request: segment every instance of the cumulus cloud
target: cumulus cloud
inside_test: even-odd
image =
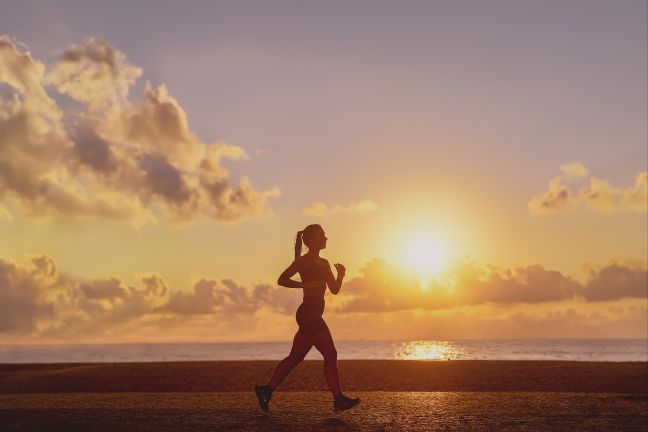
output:
[[[421,308],[433,310],[471,305],[496,304],[534,304],[565,301],[580,298],[590,301],[615,300],[623,298],[646,298],[648,294],[646,278],[648,273],[647,262],[617,262],[599,267],[587,265],[588,281],[583,284],[572,277],[536,264],[518,268],[503,268],[490,265],[483,265],[467,259],[456,260],[438,279],[433,281],[426,287],[422,287],[415,274],[381,259],[373,259],[362,268],[360,275],[345,283],[344,290],[349,299],[339,307],[339,311],[360,312],[389,312]]]
[[[220,141],[205,144],[191,129],[183,109],[163,85],[155,87],[146,81],[143,100],[132,102],[128,99],[129,90],[142,73],[142,69],[130,64],[125,54],[103,41],[90,38],[65,49],[49,70],[28,52],[22,52],[8,36],[0,36],[0,172],[0,201],[12,200],[29,215],[37,217],[54,215],[123,221],[134,226],[155,222],[162,212],[175,222],[187,222],[201,216],[215,220],[233,222],[270,213],[267,202],[280,193],[277,187],[258,191],[246,175],[234,184],[222,160],[243,160],[249,157],[243,148]],[[57,103],[48,90],[68,97],[77,103]]]
[[[88,283],[84,283],[79,286],[80,290],[88,300],[93,300],[123,298],[127,296],[127,291],[122,285],[121,281],[114,278],[104,280],[96,280]]]
[[[57,270],[50,258],[45,256],[36,256],[31,259],[29,265],[23,266],[19,265],[10,260],[0,259],[0,333],[11,332],[29,332],[35,329],[37,320],[54,316],[54,303],[46,295],[56,287],[57,277]]]
[[[359,201],[350,203],[345,205],[337,204],[329,206],[322,202],[316,201],[304,209],[302,213],[312,216],[318,216],[320,217],[342,212],[347,213],[353,213],[368,212],[376,210],[378,207],[376,203],[370,199],[366,199]]]
[[[56,86],[58,91],[86,104],[93,110],[105,108],[118,103],[126,103],[129,89],[142,74],[142,69],[129,64],[125,54],[115,49],[106,42],[93,38],[86,38],[79,45],[75,44],[64,50],[59,60],[45,78],[45,84],[50,84]]]
[[[619,188],[612,186],[609,182],[593,177],[590,180],[590,186],[580,189],[580,199],[590,208],[594,210],[609,212],[613,212],[621,210],[629,210],[646,211],[648,207],[648,172],[642,172],[637,175],[634,185],[626,188]]]
[[[382,314],[351,312],[336,314],[327,319],[333,332],[338,334],[343,331],[346,339],[375,339],[377,334],[382,338],[401,340],[429,340],[470,339],[481,338],[486,339],[513,338],[517,339],[540,338],[582,338],[591,336],[610,338],[646,338],[648,331],[646,326],[648,309],[644,300],[629,299],[603,303],[589,303],[577,300],[548,303],[525,304],[524,307],[499,305],[495,304],[468,306],[433,311],[416,309],[399,311]]]
[[[583,294],[589,301],[605,301],[625,297],[631,297],[640,298],[648,296],[648,274],[645,263],[637,262],[616,262],[612,262],[602,266],[586,265],[585,268],[589,277],[588,282],[584,285]]]
[[[198,329],[208,323],[229,326],[234,323],[252,322],[258,316],[284,316],[289,323],[302,299],[301,291],[260,282],[246,287],[230,278],[199,278],[187,289],[169,287],[160,275],[153,273],[141,274],[137,283],[131,284],[117,277],[97,278],[79,278],[62,271],[50,256],[41,254],[33,256],[24,264],[0,258],[0,335],[23,337],[65,339],[83,337],[114,337],[126,332],[138,332],[148,329],[155,334],[189,326]],[[422,289],[416,274],[380,259],[372,259],[362,268],[361,273],[344,284],[342,296],[329,299],[327,309],[336,320],[354,313],[374,314],[423,310],[429,313],[451,312],[468,308],[486,307],[499,308],[509,314],[523,303],[525,311],[548,304],[568,304],[578,302],[583,306],[646,299],[647,263],[614,261],[603,265],[586,264],[587,281],[581,284],[569,276],[535,265],[510,269],[481,264],[468,260],[457,260],[439,280]],[[605,313],[613,318],[620,314],[611,310]]]
[[[28,263],[22,264],[0,258],[0,333],[30,334],[34,336],[57,337],[87,335],[101,335],[118,332],[122,325],[144,324],[164,326],[163,322],[171,317],[189,319],[193,316],[230,317],[235,315],[252,316],[263,308],[279,314],[293,314],[301,300],[300,292],[262,283],[256,284],[250,289],[230,279],[202,278],[195,282],[191,290],[171,290],[161,276],[154,273],[142,274],[138,285],[132,285],[116,277],[86,279],[72,276],[60,270],[51,257],[42,254],[31,257]]]
[[[547,191],[532,198],[528,204],[529,210],[538,213],[545,213],[557,211],[563,209],[571,209],[583,205],[594,211],[613,212],[630,210],[646,212],[648,206],[648,172],[639,172],[633,185],[625,188],[612,186],[608,181],[593,176],[589,177],[589,184],[580,188],[576,191],[566,184],[566,180],[585,178],[589,175],[589,170],[580,163],[572,163],[561,166],[562,174],[550,180]]]
[[[530,265],[513,269],[496,267],[491,265],[480,265],[472,261],[466,261],[460,260],[448,271],[452,281],[449,287],[455,300],[465,304],[498,303],[536,303],[556,301],[573,298],[579,292],[580,286],[578,282],[570,277],[554,270],[546,269],[540,265]],[[438,284],[433,284],[432,289],[444,287]]]
[[[182,315],[189,315],[210,314],[215,312],[252,314],[264,306],[282,313],[294,313],[301,299],[297,296],[285,289],[280,289],[268,284],[257,284],[250,290],[230,279],[215,280],[202,278],[195,283],[191,292],[174,292],[167,303],[161,307],[159,311],[167,311]]]

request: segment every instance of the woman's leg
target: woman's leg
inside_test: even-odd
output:
[[[316,349],[323,355],[324,361],[324,373],[328,386],[334,397],[341,395],[341,389],[337,365],[337,352],[330,331],[327,327],[326,329],[322,331],[313,337]]]
[[[294,336],[293,344],[289,355],[279,362],[270,381],[269,385],[274,391],[288,375],[296,365],[300,363],[313,346],[313,340],[298,332]]]

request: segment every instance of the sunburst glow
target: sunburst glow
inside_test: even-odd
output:
[[[425,287],[427,281],[435,275],[441,272],[445,263],[446,259],[444,251],[439,241],[428,235],[422,234],[412,240],[407,244],[405,252],[406,256],[406,261],[411,268],[418,273]]]

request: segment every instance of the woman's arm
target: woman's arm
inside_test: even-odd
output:
[[[335,266],[338,273],[337,278],[334,277],[330,264],[326,261],[328,268],[327,284],[330,290],[334,295],[338,294],[341,288],[344,276],[345,276],[345,267],[341,264],[336,264]]]
[[[291,278],[294,274],[298,272],[300,267],[299,259],[296,259],[282,272],[277,281],[278,285],[283,286],[289,288],[303,288],[303,282],[299,281],[292,280]]]

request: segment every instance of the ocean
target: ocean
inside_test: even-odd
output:
[[[447,360],[552,360],[620,362],[625,361],[648,361],[648,339],[500,339],[494,340],[343,340],[335,342],[339,359],[392,359],[440,361]],[[292,340],[271,342],[167,343],[86,344],[52,345],[0,345],[0,363],[137,362],[232,360],[280,360],[289,353]],[[322,359],[321,355],[314,346],[305,359]]]

